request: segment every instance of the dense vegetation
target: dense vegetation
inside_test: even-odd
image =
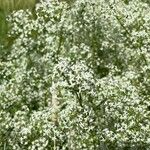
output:
[[[59,2],[50,0],[46,2],[42,1],[36,5],[34,12],[30,10],[20,10],[12,12],[3,23],[1,27],[5,28],[5,33],[1,31],[0,60],[0,150],[150,150],[150,48],[150,6],[148,1],[136,0],[112,0],[108,1],[104,0],[77,0],[73,3]],[[5,15],[1,15],[5,19]]]

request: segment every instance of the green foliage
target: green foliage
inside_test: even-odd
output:
[[[27,1],[19,0],[7,0],[3,1],[5,0],[0,0],[0,10],[2,10],[6,12],[10,12],[15,10],[24,9],[28,9],[26,8],[31,9],[34,7],[35,7],[36,2],[38,2],[38,0],[25,0]]]
[[[119,0],[114,1],[96,0],[92,1],[86,0],[78,0],[71,4],[65,2],[49,1],[36,4],[34,16],[30,10],[21,10],[14,12],[8,17],[9,29],[5,42],[3,42],[0,60],[0,149],[15,150],[98,150],[150,150],[150,109],[149,111],[150,103],[150,56],[149,52],[150,46],[150,8],[148,4],[139,0],[133,0],[126,2]]]

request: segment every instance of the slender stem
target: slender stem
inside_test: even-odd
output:
[[[4,150],[6,150],[6,141],[4,144]]]
[[[54,150],[56,150],[56,142],[55,131],[54,134]]]

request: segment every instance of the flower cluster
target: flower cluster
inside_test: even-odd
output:
[[[28,10],[14,12],[8,17],[9,25],[8,39],[2,47],[3,49],[0,59],[0,149],[23,150],[68,150],[66,149],[75,150],[119,150],[150,149],[150,63],[150,11],[150,7],[148,3],[140,0],[122,1],[124,0],[112,0],[108,1],[102,0],[77,0],[71,3],[51,1],[46,1],[42,0],[36,7],[33,14]]]

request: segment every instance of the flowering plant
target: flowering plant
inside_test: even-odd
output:
[[[150,82],[150,55],[149,51],[150,47],[150,8],[148,3],[138,0],[125,1],[121,0],[112,0],[108,1],[102,0],[95,0],[91,1],[87,0],[78,0],[72,3],[49,1],[42,1],[36,6],[34,15],[30,10],[13,12],[8,18],[10,30],[9,30],[7,42],[2,46],[3,50],[0,59],[0,149],[16,150],[68,150],[104,150],[137,149],[142,150],[150,148],[150,92],[149,88]]]

